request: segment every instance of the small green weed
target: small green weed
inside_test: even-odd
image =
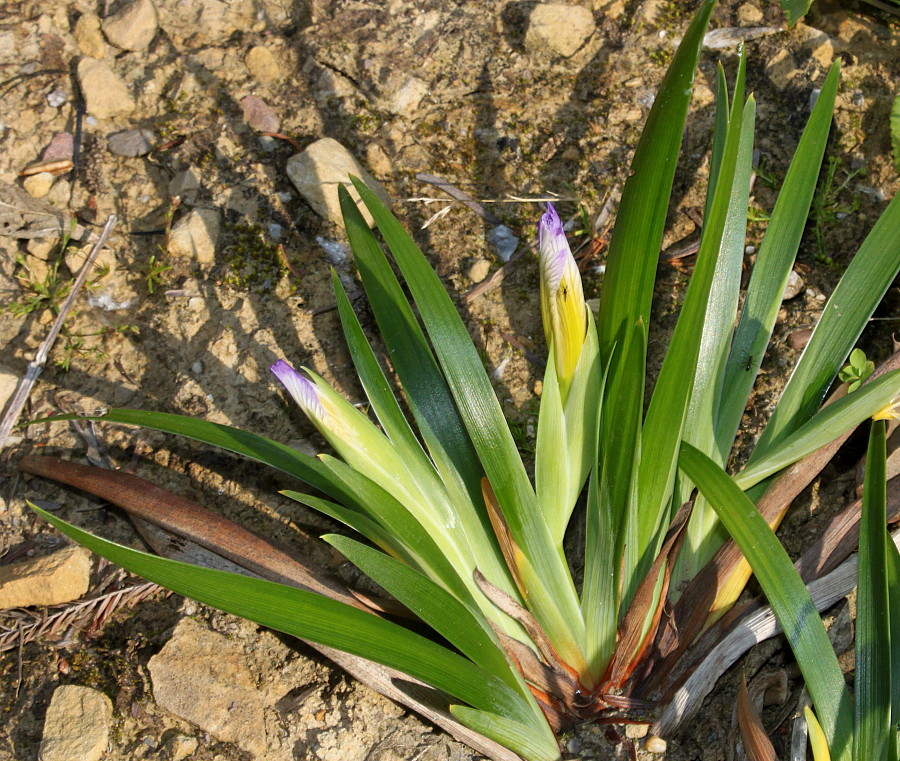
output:
[[[841,169],[841,159],[837,157],[829,157],[813,198],[810,217],[812,223],[816,241],[815,257],[818,262],[829,265],[834,263],[826,242],[830,233],[842,218],[856,211],[861,203],[859,193],[850,189],[850,183],[856,177],[864,173],[864,168],[849,171]],[[837,177],[839,169],[845,178],[838,183]]]

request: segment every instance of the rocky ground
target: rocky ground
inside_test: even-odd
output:
[[[564,217],[595,219],[614,206],[634,144],[693,3],[646,0],[579,0],[564,16],[531,2],[442,0],[133,0],[119,4],[84,0],[9,0],[0,7],[0,179],[76,218],[88,238],[114,213],[119,223],[29,400],[26,416],[121,406],[178,412],[245,427],[312,452],[324,448],[311,426],[286,404],[266,369],[277,358],[312,367],[354,401],[360,398],[332,305],[330,267],[357,293],[328,179],[349,169],[381,183],[463,310],[524,451],[533,443],[541,336],[534,261],[525,256],[501,284],[468,301],[462,298],[532,240],[540,207],[509,198],[557,196]],[[66,545],[27,510],[23,500],[34,497],[90,530],[138,546],[139,540],[124,516],[80,495],[16,475],[20,456],[36,452],[84,458],[85,440],[66,425],[39,425],[13,437],[0,466],[0,760],[186,759],[437,760],[474,758],[473,752],[341,674],[308,648],[257,626],[151,588]],[[776,2],[723,0],[713,16],[725,44],[704,52],[664,247],[673,251],[696,240],[710,143],[716,61],[734,74],[736,30],[753,28],[747,86],[758,98],[758,171],[747,254],[750,261],[816,90],[834,58],[842,59],[843,73],[825,177],[798,261],[794,294],[784,305],[756,404],[758,413],[797,355],[795,332],[811,324],[851,255],[899,185],[889,152],[888,113],[899,81],[896,20],[867,6],[824,1],[806,23],[786,32]],[[115,462],[342,570],[341,558],[315,541],[332,524],[275,494],[286,482],[228,456],[154,434],[100,425],[96,433]],[[39,237],[14,220],[0,225],[0,408],[40,345],[88,248]],[[669,742],[670,759],[729,759],[734,678],[726,680],[692,728]],[[828,484],[816,485],[787,525],[787,545],[796,550],[852,485],[837,469]],[[660,267],[658,313],[669,325],[689,268]],[[415,178],[422,172],[442,177],[487,205],[491,217],[452,204],[443,192]],[[610,757],[603,731],[594,726],[573,737],[568,750],[585,759]],[[585,280],[594,292],[602,274],[602,229]],[[781,663],[783,651],[774,643],[753,653],[755,667]],[[865,338],[866,349],[883,354],[889,327]],[[118,591],[123,594],[79,607],[71,601]],[[897,315],[893,291],[882,315]]]

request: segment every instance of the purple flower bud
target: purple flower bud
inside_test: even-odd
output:
[[[322,421],[325,415],[325,411],[320,399],[317,388],[313,383],[284,360],[280,360],[270,366],[270,370],[282,384],[295,401],[309,417],[318,422]]]

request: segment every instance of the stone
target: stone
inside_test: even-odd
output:
[[[107,118],[131,112],[136,105],[129,90],[124,82],[106,63],[90,58],[83,58],[78,63],[77,72],[79,83],[84,96],[88,113],[99,119]]]
[[[146,155],[151,152],[155,138],[153,132],[147,129],[134,129],[113,133],[108,138],[109,151],[115,155],[126,157],[138,157]]]
[[[101,20],[95,13],[88,12],[81,15],[76,22],[73,31],[73,37],[80,53],[96,59],[102,59],[106,53],[106,45],[101,30]]]
[[[373,142],[367,145],[366,150],[366,163],[371,169],[374,175],[384,177],[391,175],[393,168],[391,160],[387,153],[381,145]]]
[[[104,694],[87,686],[65,685],[57,688],[54,692],[46,715],[38,761],[98,761],[107,751],[113,712],[111,700]]]
[[[273,53],[266,46],[258,45],[250,49],[245,57],[244,62],[251,76],[263,85],[268,85],[276,82],[282,78],[282,71]]]
[[[794,298],[802,292],[805,286],[804,280],[796,271],[792,270],[789,275],[783,295],[783,300],[788,300]]]
[[[530,15],[528,28],[525,37],[525,46],[527,51],[533,54],[550,54],[567,58],[573,55],[594,32],[596,28],[592,12],[586,7],[561,3],[540,3],[535,6]]]
[[[518,246],[519,240],[510,228],[502,224],[493,228],[488,234],[487,238],[489,243],[494,247],[497,252],[498,256],[504,263],[509,261]]]
[[[763,21],[764,15],[762,11],[754,5],[750,3],[745,3],[737,8],[737,17],[738,23],[742,26],[757,26]]]
[[[196,752],[199,743],[196,738],[183,735],[176,735],[165,744],[168,751],[168,759],[171,761],[183,761],[191,756]]]
[[[203,267],[212,266],[215,262],[215,252],[219,237],[220,230],[219,213],[214,209],[194,209],[176,222],[171,231],[169,238],[168,253],[176,257],[195,259]]]
[[[177,625],[170,639],[158,654],[151,658],[148,665],[155,701],[161,708],[193,724],[222,742],[230,742],[259,758],[265,758],[267,749],[264,708],[265,694],[259,690],[240,645],[220,634],[210,631],[190,618],[184,618]]]
[[[469,279],[474,283],[480,283],[486,279],[490,271],[490,262],[483,258],[478,259],[472,264],[467,273]]]
[[[200,177],[199,173],[195,167],[191,166],[184,170],[176,173],[169,182],[169,193],[172,197],[177,196],[181,197],[199,189],[201,185]]]
[[[19,376],[6,367],[0,366],[0,414],[4,413],[7,404],[14,394],[19,382]]]
[[[338,225],[343,225],[337,189],[339,184],[344,184],[354,199],[359,202],[359,197],[349,180],[350,174],[360,178],[385,204],[389,204],[389,199],[382,185],[371,176],[342,144],[331,138],[323,138],[313,143],[302,152],[290,158],[286,168],[287,174],[299,192],[316,213]],[[373,221],[368,211],[363,206],[362,213],[368,224],[372,225]]]
[[[414,113],[429,90],[428,84],[416,76],[410,76],[403,79],[387,99],[386,106],[391,113],[402,116],[408,116]]]
[[[819,64],[824,69],[828,69],[831,65],[833,61],[835,53],[834,45],[829,35],[816,28],[808,26],[799,22],[794,29],[794,34],[798,35],[803,42],[804,46],[809,49],[812,56]]]
[[[46,94],[46,101],[51,108],[60,108],[68,102],[69,97],[67,92],[61,88],[57,88]]]
[[[59,242],[59,238],[44,238],[30,238],[26,246],[28,253],[37,258],[44,261],[48,261],[51,255],[57,248]]]
[[[92,562],[90,551],[83,547],[74,546],[64,548],[46,556],[24,560],[0,567],[0,610],[10,608],[52,605],[74,601],[85,594],[89,586]]]
[[[41,172],[27,177],[23,180],[23,187],[29,194],[35,198],[42,198],[48,194],[52,186],[55,177],[50,172]]]
[[[123,6],[119,11],[104,20],[102,24],[103,32],[109,42],[120,49],[132,51],[140,51],[146,49],[151,43],[157,32],[159,23],[158,12],[153,0],[135,0]]]
[[[44,150],[41,157],[41,162],[46,162],[72,159],[74,154],[74,139],[72,134],[68,132],[61,132],[54,135],[50,142]]]
[[[796,71],[796,65],[793,59],[786,49],[781,49],[770,59],[766,66],[766,72],[772,82],[779,90],[783,90],[788,87],[792,78]]]
[[[280,127],[280,119],[274,110],[261,98],[255,95],[248,95],[240,101],[244,119],[253,130],[260,132],[278,132]]]

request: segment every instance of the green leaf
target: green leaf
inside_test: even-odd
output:
[[[325,534],[322,539],[333,546],[362,571],[475,663],[504,681],[530,703],[534,699],[518,673],[510,665],[498,640],[482,616],[473,614],[473,610],[420,573],[378,551],[346,537]],[[535,715],[540,716],[539,708],[534,704]]]
[[[724,231],[709,296],[694,381],[683,438],[721,464],[727,461],[728,449],[722,452],[717,444],[715,423],[722,394],[722,386],[737,312],[744,255],[755,120],[755,108],[751,99],[743,113],[738,107],[733,108],[732,130],[740,131],[738,151]],[[682,581],[692,578],[709,559],[724,539],[725,534],[711,508],[700,498],[695,503],[685,534],[685,541],[673,571],[672,589],[678,591]],[[745,57],[742,53],[735,90],[735,97],[742,96],[744,87]],[[683,481],[678,487],[674,504],[680,505],[688,499],[692,484]]]
[[[733,103],[731,122],[710,214],[705,221],[697,260],[671,341],[662,365],[643,425],[639,478],[638,519],[639,543],[626,549],[623,604],[627,606],[638,585],[649,569],[659,550],[664,532],[673,515],[672,490],[675,478],[677,455],[693,388],[707,316],[708,301],[728,220],[741,146],[748,137],[741,129],[745,107],[748,119],[752,122],[755,105],[751,98]]]
[[[765,457],[756,457],[759,447],[754,453],[744,470],[734,476],[735,483],[745,490],[844,434],[888,405],[900,392],[900,370],[895,370],[881,376],[822,409],[811,419],[769,450]]]
[[[463,723],[475,731],[507,747],[532,761],[557,761],[560,757],[560,750],[554,739],[552,744],[532,727],[504,716],[463,706],[451,706],[451,713]]]
[[[752,388],[767,348],[806,223],[826,145],[839,81],[839,65],[835,63],[824,83],[790,165],[776,203],[749,282],[743,308],[727,363],[716,422],[716,438],[719,451],[725,459],[731,449]]]
[[[813,0],[781,0],[781,6],[788,18],[788,26],[794,26],[806,14]]]
[[[856,629],[855,712],[856,725],[854,753],[856,759],[882,759],[887,749],[891,712],[891,654],[888,583],[887,578],[886,481],[886,450],[884,421],[873,421],[868,446],[860,527]]]
[[[530,725],[534,724],[534,714],[523,698],[499,678],[468,660],[410,631],[363,611],[307,591],[259,579],[186,564],[137,551],[91,535],[53,515],[30,505],[41,517],[77,542],[130,571],[185,596],[283,632],[377,662],[421,680],[479,709],[497,713]]]
[[[528,574],[532,575],[528,604],[563,659],[579,672],[584,668],[583,642],[584,632],[577,595],[566,562],[555,547],[547,524],[538,508],[536,497],[506,421],[476,349],[454,305],[436,274],[406,231],[381,202],[360,180],[353,178],[354,184],[382,234],[410,290],[458,409],[514,538],[528,560]]]
[[[293,476],[336,499],[345,505],[362,512],[366,511],[353,494],[317,459],[278,442],[229,426],[196,419],[186,416],[140,410],[120,409],[111,409],[95,415],[72,414],[49,417],[36,422],[57,422],[82,419],[144,427],[180,436],[224,449],[264,464]]]
[[[889,671],[890,675],[891,731],[888,740],[889,745],[888,752],[889,761],[898,761],[900,757],[900,553],[892,538],[888,536],[886,544],[887,548],[886,562],[887,572],[889,603],[888,607],[890,623],[890,641],[891,647]]]
[[[790,644],[805,679],[819,718],[827,736],[835,761],[850,761],[852,750],[853,726],[853,706],[836,657],[823,624],[806,588],[782,545],[751,502],[720,466],[690,444],[683,444],[678,463],[717,512],[718,516],[749,562]]]
[[[338,189],[345,224],[356,264],[394,369],[400,381],[422,436],[459,517],[461,532],[471,540],[471,553],[483,574],[495,584],[515,595],[507,569],[501,559],[492,528],[482,502],[480,481],[484,473],[449,389],[426,338],[383,251],[355,203],[342,185]]]
[[[681,41],[660,87],[634,154],[630,174],[624,186],[618,214],[607,257],[607,267],[601,293],[598,322],[601,357],[605,366],[615,344],[622,344],[639,318],[648,326],[659,252],[696,69],[706,29],[716,0],[704,0]]]
[[[830,297],[807,345],[753,454],[754,458],[762,455],[808,420],[819,407],[829,387],[887,289],[900,271],[900,196],[895,196],[874,226],[850,264]]]

